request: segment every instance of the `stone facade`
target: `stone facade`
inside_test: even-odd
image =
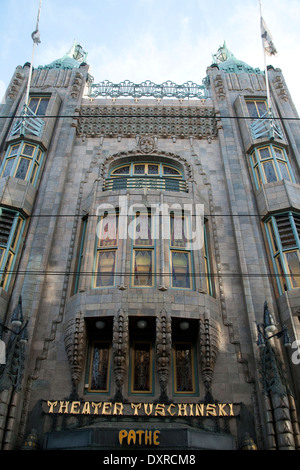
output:
[[[30,97],[49,97],[41,136],[12,134],[12,129],[22,111],[29,66],[18,67],[9,85],[0,123],[1,147],[0,203],[2,208],[23,215],[25,222],[17,250],[11,238],[2,243],[3,252],[13,251],[13,264],[7,264],[2,274],[6,280],[0,289],[0,312],[2,339],[7,345],[7,362],[1,366],[0,391],[0,449],[37,448],[120,448],[118,437],[121,429],[160,431],[160,448],[178,448],[174,427],[182,437],[183,448],[230,449],[248,448],[271,449],[299,449],[299,379],[297,349],[285,349],[281,334],[270,339],[262,336],[270,311],[275,320],[277,334],[286,329],[293,345],[299,335],[300,290],[297,286],[297,263],[293,264],[295,284],[281,292],[274,266],[278,255],[284,262],[287,251],[273,253],[266,229],[268,221],[284,212],[293,215],[296,224],[299,211],[299,122],[288,120],[297,115],[280,69],[269,68],[273,111],[282,131],[282,137],[254,136],[247,103],[266,99],[264,75],[241,62],[228,60],[208,66],[205,82],[208,93],[202,98],[89,97],[90,78],[88,65],[74,60],[72,65],[40,67],[33,72]],[[96,236],[99,220],[99,206],[120,209],[122,200],[128,209],[137,203],[147,207],[189,207],[194,215],[196,206],[203,207],[206,228],[205,247],[200,250],[174,250],[190,260],[188,286],[174,285],[175,266],[171,262],[170,240],[158,237],[151,246],[138,248],[152,256],[151,285],[135,285],[134,245],[131,238],[121,239],[104,253],[115,253],[112,286],[107,280],[101,286],[96,265],[101,249]],[[271,146],[286,152],[293,178],[280,177],[257,187],[250,157],[253,150]],[[44,156],[35,182],[4,173],[12,146],[22,142],[41,148]],[[181,178],[113,178],[114,169],[138,164],[174,168]],[[96,377],[106,384],[91,386],[93,367],[97,367]],[[148,368],[144,375],[136,371],[146,357]],[[299,259],[300,227],[297,240],[292,247]],[[96,343],[101,360],[91,359]],[[187,361],[183,370],[179,357],[183,350]],[[137,327],[140,320],[148,323],[144,332]],[[166,219],[160,216],[158,226],[161,231]],[[135,373],[142,385],[134,384]],[[13,313],[20,321],[11,323]],[[128,445],[140,445],[132,440]]]

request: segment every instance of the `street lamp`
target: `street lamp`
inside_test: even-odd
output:
[[[274,337],[281,338],[283,337],[284,347],[290,347],[291,343],[286,326],[284,326],[282,330],[276,333],[276,327],[275,322],[273,316],[269,311],[268,306],[266,301],[264,304],[264,322],[261,324],[257,323],[258,336],[257,343],[258,347],[261,349],[265,347],[267,341]],[[274,333],[271,336],[270,333]]]

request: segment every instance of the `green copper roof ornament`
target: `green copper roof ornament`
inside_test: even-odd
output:
[[[79,68],[81,64],[86,62],[87,52],[85,52],[80,44],[79,45],[75,39],[71,48],[62,58],[54,60],[54,61],[42,68],[68,69],[75,68]]]
[[[255,73],[259,74],[262,73],[259,69],[255,69],[250,66],[244,62],[236,58],[232,52],[228,49],[225,40],[223,46],[220,46],[216,54],[212,54],[213,60],[213,64],[215,64],[221,69],[229,73],[240,73],[244,72],[249,73]]]

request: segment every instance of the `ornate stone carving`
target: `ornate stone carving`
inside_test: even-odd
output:
[[[65,338],[64,338],[66,350],[71,370],[72,390],[71,396],[77,396],[77,390],[78,384],[80,380],[82,371],[86,348],[86,327],[84,319],[82,312],[78,312],[74,317],[70,318],[66,324],[65,331]]]
[[[139,143],[139,147],[143,153],[147,154],[151,153],[154,149],[155,147],[155,143],[153,138],[151,137],[146,137],[148,136],[140,138]]]
[[[163,309],[159,316],[156,319],[156,354],[157,372],[159,380],[160,385],[161,393],[159,401],[164,403],[168,401],[167,388],[169,380],[169,369],[171,357],[171,320],[165,309]]]
[[[122,401],[123,398],[122,389],[124,382],[126,369],[128,350],[128,318],[123,309],[120,309],[117,316],[114,318],[113,331],[113,356],[114,372],[116,384],[116,388],[115,401]]]
[[[136,135],[147,136],[154,136],[162,138],[188,138],[192,136],[196,138],[205,138],[209,137],[214,138],[217,134],[217,129],[215,117],[215,112],[213,106],[199,106],[179,107],[166,106],[162,107],[152,106],[99,106],[92,105],[81,107],[79,117],[77,118],[77,136],[95,137],[100,138],[101,136],[117,138],[121,136],[128,137],[136,137]]]
[[[203,381],[207,392],[210,391],[212,383],[214,368],[219,351],[220,339],[220,328],[218,323],[212,319],[205,315],[203,319],[201,318],[199,322],[199,330],[200,352],[200,365],[202,372]]]

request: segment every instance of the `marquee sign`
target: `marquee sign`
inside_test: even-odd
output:
[[[119,402],[67,401],[49,401],[45,402],[48,414],[79,415],[126,416],[134,415],[132,416],[157,417],[230,417],[235,416],[234,405],[231,403],[218,403],[214,404],[194,403],[172,403],[168,404],[150,403],[123,403]]]

